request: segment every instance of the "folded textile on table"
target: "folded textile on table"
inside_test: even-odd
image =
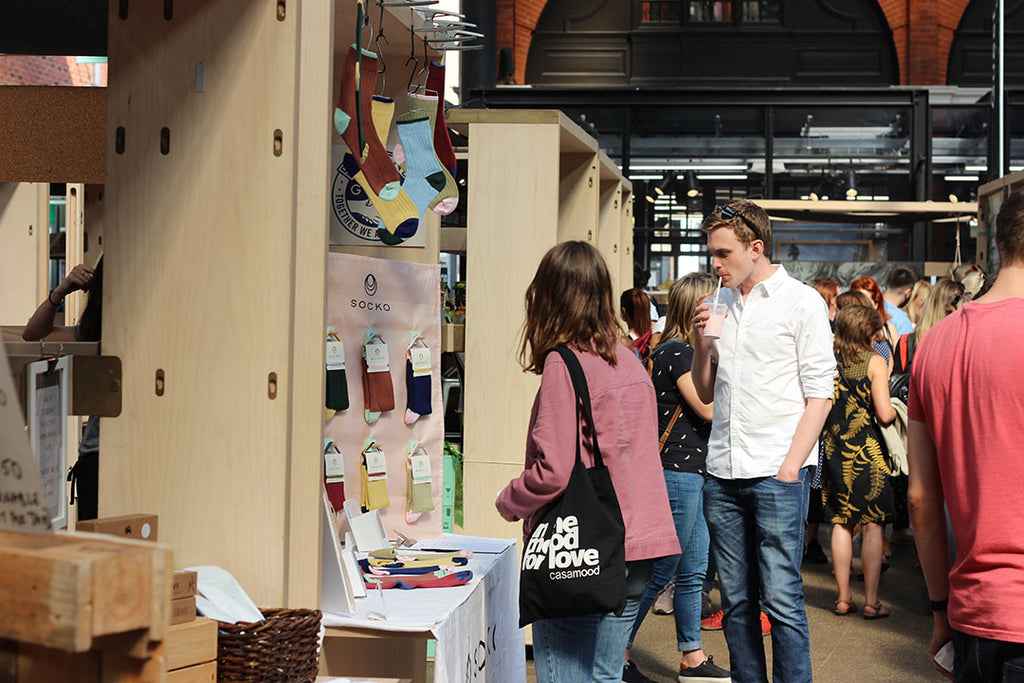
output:
[[[368,590],[372,590],[378,587],[385,589],[397,588],[402,589],[452,587],[467,584],[473,577],[473,571],[465,570],[452,572],[445,569],[425,575],[407,575],[382,577],[364,573],[364,580]]]

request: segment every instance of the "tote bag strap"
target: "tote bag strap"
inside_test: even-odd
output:
[[[593,445],[594,465],[598,467],[604,467],[600,450],[591,405],[588,387],[584,372],[575,354],[566,346],[559,346],[554,349],[563,359],[566,365],[573,384],[577,399],[577,435],[576,458],[580,462],[580,444],[582,440],[580,408],[582,404],[583,414],[591,428]]]

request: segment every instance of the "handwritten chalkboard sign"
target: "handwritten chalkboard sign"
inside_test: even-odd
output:
[[[10,374],[6,353],[0,345],[0,530],[44,533],[52,531],[51,516],[45,501],[39,468],[33,457],[18,396]]]

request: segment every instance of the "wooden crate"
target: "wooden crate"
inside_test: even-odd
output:
[[[100,638],[132,632],[145,632],[147,641],[162,641],[167,630],[171,580],[171,550],[157,544],[98,535],[60,533],[49,535],[0,532],[0,564],[5,570],[0,577],[0,631],[0,638],[80,653],[94,648]]]

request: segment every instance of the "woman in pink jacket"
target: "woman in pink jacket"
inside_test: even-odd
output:
[[[584,241],[557,244],[543,258],[526,295],[526,320],[519,360],[526,371],[541,374],[541,384],[533,406],[528,432],[524,472],[505,487],[495,503],[500,514],[511,523],[523,519],[524,537],[528,537],[539,514],[565,490],[574,463],[577,428],[574,391],[566,365],[559,355],[548,351],[565,344],[575,352],[586,376],[601,453],[610,473],[624,521],[627,580],[627,604],[621,616],[602,614],[540,620],[533,623],[534,655],[538,682],[621,681],[625,650],[639,600],[651,576],[655,559],[680,553],[658,452],[656,397],[649,377],[634,353],[621,342],[608,269],[599,252]],[[594,463],[588,425],[584,426],[582,459],[588,467]]]

